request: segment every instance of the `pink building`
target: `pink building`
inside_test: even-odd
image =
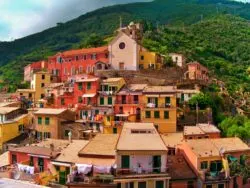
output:
[[[209,77],[208,73],[209,73],[208,69],[204,66],[202,65],[198,62],[192,62],[187,64],[188,68],[188,75],[187,77],[191,80],[199,80],[208,81]]]
[[[40,71],[43,69],[47,69],[48,67],[48,62],[44,61],[37,61],[39,62],[35,62],[24,67],[24,81],[29,81],[27,82],[31,81],[31,76],[32,78],[33,73]]]

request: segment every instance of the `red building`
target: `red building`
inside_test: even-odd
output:
[[[202,65],[198,62],[192,62],[187,64],[188,68],[188,78],[191,80],[199,80],[208,81],[209,77],[209,71],[206,67]]]
[[[43,69],[47,69],[48,67],[48,62],[44,61],[37,61],[39,62],[35,62],[24,67],[24,81],[31,81],[32,74],[36,72],[41,71]]]
[[[86,107],[95,106],[97,105],[97,93],[99,89],[99,78],[94,76],[88,75],[77,75],[69,77],[69,81],[65,83],[54,83],[47,87],[47,93],[46,93],[48,101],[48,104],[55,108],[76,108],[77,110],[78,111]]]
[[[108,58],[109,54],[107,45],[103,47],[93,48],[74,50],[66,51],[61,53],[57,53],[56,55],[49,57],[48,69],[52,74],[55,79],[54,81],[58,82],[59,81],[65,81],[67,80],[69,76],[86,73],[92,73],[97,69],[104,69],[108,68]],[[106,66],[102,66],[105,65],[106,63]]]
[[[18,164],[18,166],[33,167],[34,167],[34,172],[32,173],[37,173],[45,171],[47,171],[49,168],[50,161],[59,155],[61,153],[52,150],[51,148],[40,147],[36,146],[23,146],[25,147],[14,148],[10,148],[9,151],[9,155],[10,163],[13,164]]]

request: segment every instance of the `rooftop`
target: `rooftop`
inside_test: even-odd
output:
[[[183,156],[179,154],[178,154],[174,156],[168,156],[168,160],[167,164],[169,169],[169,174],[172,180],[195,179],[196,177],[195,173],[192,170]]]
[[[0,107],[0,114],[4,114],[3,115],[10,113],[19,109],[19,107]]]
[[[236,137],[232,137],[234,138],[226,138],[208,139],[188,140],[185,141],[193,151],[198,157],[221,156],[220,155],[220,153],[223,148],[223,152],[227,153],[239,151],[243,151],[247,150],[250,151],[250,148],[240,139]]]
[[[120,77],[118,78],[108,78],[105,80],[103,80],[103,84],[104,83],[117,82],[122,80],[125,78]]]
[[[41,108],[37,111],[33,113],[36,114],[41,114],[54,115],[58,115],[66,111],[66,109],[60,109],[46,108]]]
[[[0,182],[1,187],[8,188],[46,188],[45,186],[37,185],[36,184],[25,181],[14,180],[12,179],[2,178],[1,177]]]
[[[52,143],[54,147],[54,150],[61,151],[66,148],[69,144],[69,141],[68,140],[52,139],[47,139],[43,141],[35,144],[31,144],[34,146],[43,147],[50,148],[51,146]]]
[[[118,134],[98,134],[79,152],[79,155],[87,155],[106,156],[115,156],[115,147],[117,143],[119,136]]]
[[[153,123],[124,123],[124,125],[118,141],[117,148],[115,149],[119,150],[123,150],[150,151],[166,151],[167,149],[165,145],[157,131],[154,126]]]
[[[19,105],[19,102],[1,102],[0,105],[0,107],[4,107],[17,106]]]
[[[210,133],[220,133],[220,130],[215,126],[211,124],[198,124],[195,126],[185,126],[184,129],[184,134],[185,136],[194,135],[204,135]]]
[[[81,54],[98,53],[103,52],[108,50],[108,46],[104,46],[102,47],[92,48],[88,48],[73,50],[71,50],[60,53],[64,56],[78,55]]]
[[[61,154],[54,160],[61,162],[62,162],[79,163],[80,157],[78,156],[78,152],[79,152],[81,148],[85,147],[88,143],[90,141],[82,140],[72,140],[72,141],[66,148],[61,151]]]
[[[18,92],[22,93],[20,92],[25,93],[26,92],[35,93],[35,90],[31,89],[18,89],[17,92]]]
[[[147,88],[147,84],[130,84],[129,86],[128,84],[128,89],[132,91],[142,91],[146,86]]]
[[[181,143],[183,140],[183,133],[181,132],[177,132],[179,133],[171,133],[163,134],[161,135],[162,139],[167,147],[175,148],[177,145],[181,144]]]
[[[148,86],[144,88],[143,92],[146,93],[176,93],[177,91],[175,86]]]

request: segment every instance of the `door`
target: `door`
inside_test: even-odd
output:
[[[12,154],[12,162],[11,160],[12,164],[16,164],[17,162],[17,156],[14,154]]]
[[[153,156],[153,172],[158,173],[160,173],[161,165],[161,156]]]
[[[121,168],[124,169],[129,169],[130,167],[130,156],[126,155],[122,155],[124,156],[121,156]]]
[[[164,188],[164,181],[156,181],[156,186],[154,187],[159,188]]]
[[[141,110],[142,109],[138,108],[136,110],[136,120],[139,121],[141,120]]]
[[[124,95],[122,95],[122,104],[126,104],[126,96]]]
[[[39,171],[42,172],[44,171],[44,159],[42,158],[38,158],[38,163]]]
[[[59,184],[64,185],[66,184],[66,179],[67,179],[66,175],[66,171],[59,171]]]
[[[113,134],[117,134],[117,128],[113,128]]]
[[[145,182],[138,182],[138,188],[147,188],[147,183]]]
[[[125,68],[125,64],[122,62],[120,62],[119,65],[119,70],[124,70]]]

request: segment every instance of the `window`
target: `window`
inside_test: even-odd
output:
[[[144,60],[144,56],[142,54],[141,59],[142,60]]]
[[[194,182],[192,181],[188,181],[187,188],[194,188]]]
[[[107,116],[107,121],[110,122],[110,116]]]
[[[95,110],[95,115],[98,115],[99,114],[99,110]]]
[[[147,186],[146,182],[138,182],[138,188],[147,188]]]
[[[159,111],[154,111],[154,118],[160,118],[160,114]]]
[[[68,135],[70,131],[71,130],[65,130],[64,132],[64,136],[67,137],[68,137]]]
[[[82,103],[83,101],[82,96],[79,96],[78,99],[78,103]]]
[[[83,86],[82,88],[82,83],[78,83],[78,90],[82,90]]]
[[[130,156],[126,155],[122,155],[121,158],[121,168],[124,169],[129,169],[130,167]]]
[[[81,65],[79,68],[79,73],[82,74],[83,72],[83,67]]]
[[[96,54],[92,54],[91,57],[91,59],[95,60],[97,56]]]
[[[42,75],[42,80],[46,79],[45,78],[45,75]]]
[[[108,105],[112,105],[112,97],[108,97]]]
[[[33,97],[32,96],[32,93],[29,93],[29,98]]]
[[[164,188],[164,181],[156,181],[156,183],[155,188]]]
[[[50,138],[51,136],[50,137],[50,132],[44,132],[44,139]]]
[[[41,83],[41,88],[42,88],[46,85],[44,83]]]
[[[207,161],[203,161],[202,163],[201,161],[201,167],[202,171],[203,169],[207,169],[208,167],[208,162]]]
[[[45,117],[45,124],[48,125],[50,124],[50,118],[49,117]]]
[[[113,128],[113,134],[117,134],[117,128],[115,128],[117,127]]]
[[[30,156],[29,166],[30,164],[30,166],[34,166],[34,163],[33,156]]]
[[[165,99],[165,103],[168,104],[172,103],[171,102],[171,101],[170,97],[166,97]]]
[[[42,117],[38,117],[38,124],[40,124],[41,126],[42,122]]]
[[[164,111],[164,119],[169,119],[169,111]]]
[[[61,98],[61,105],[65,105],[65,99],[63,98]]]
[[[208,184],[207,186],[206,184],[206,188],[212,188],[213,187],[212,184]]]
[[[119,45],[120,50],[121,49],[125,49],[126,46],[124,42],[121,42]]]
[[[41,97],[42,100],[45,96],[44,94],[41,94],[40,98]]]
[[[19,132],[23,132],[24,130],[24,125],[22,124],[18,126],[18,128]]]
[[[147,118],[151,118],[151,112],[150,111],[146,111],[145,114],[146,119]]]
[[[134,182],[128,182],[130,183],[125,183],[125,188],[134,188]]]
[[[120,62],[119,65],[119,70],[124,70],[125,68],[125,63],[124,62]]]
[[[17,162],[17,156],[14,154],[11,155],[11,160],[12,164],[16,164]]]
[[[87,85],[87,90],[90,90],[91,88],[91,82],[88,82]]]
[[[218,188],[224,188],[224,184],[218,184]]]
[[[76,56],[75,59],[77,62],[79,60],[79,56]]]
[[[85,61],[87,59],[87,55],[84,55],[83,58]]]

